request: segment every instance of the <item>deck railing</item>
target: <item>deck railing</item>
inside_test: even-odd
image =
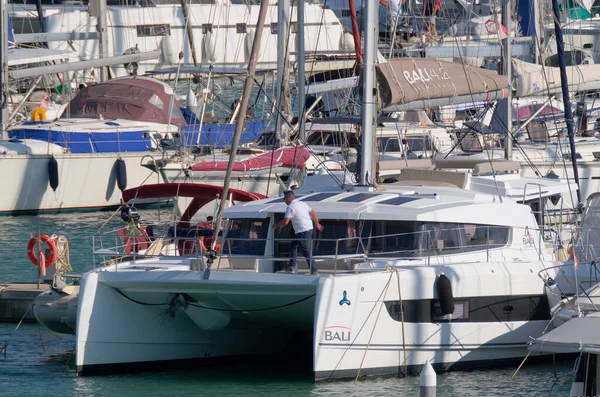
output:
[[[532,252],[537,259],[541,259],[545,243],[540,234],[537,239],[533,229],[526,228],[494,229],[499,227],[477,225],[470,233],[456,239],[458,232],[465,233],[465,227],[447,228],[436,231],[430,230],[374,236],[357,236],[337,238],[312,238],[310,248],[311,256],[319,268],[336,274],[340,271],[355,271],[354,265],[364,262],[391,259],[400,260],[404,259],[417,261],[426,266],[438,263],[447,263],[446,255],[467,254],[472,256],[461,260],[470,260],[474,262],[489,262],[503,256],[502,250],[515,238],[511,233],[522,233],[522,245],[511,249]],[[93,238],[93,249],[96,264],[105,265],[113,265],[126,260],[135,260],[159,256],[166,257],[189,257],[195,268],[202,269],[206,266],[205,252],[210,246],[210,230],[203,231],[206,236],[180,236],[170,232],[156,237],[147,234],[144,229],[139,233],[129,233],[128,228],[121,228]],[[278,263],[288,262],[290,258],[287,247],[293,238],[253,238],[228,237],[224,239],[220,238],[216,247],[219,255],[212,267],[215,270],[242,270],[260,271],[259,264],[271,262],[273,271],[278,271]],[[302,263],[304,259],[300,251],[297,262]],[[451,234],[453,238],[444,237],[440,234]]]

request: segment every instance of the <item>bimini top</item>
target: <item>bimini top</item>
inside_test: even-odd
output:
[[[507,199],[502,200],[497,196],[483,194],[452,187],[408,186],[397,186],[384,191],[335,191],[319,192],[297,196],[297,199],[306,202],[323,219],[343,219],[427,221],[434,222],[467,223],[516,227],[538,227],[529,207]],[[281,214],[285,212],[286,206],[282,198],[270,199],[242,203],[225,210],[224,217],[229,218],[264,218],[274,213]]]
[[[223,187],[213,185],[190,183],[163,183],[159,184],[150,184],[124,190],[122,195],[123,201],[127,203],[132,200],[139,200],[151,198],[164,198],[187,197],[194,198],[191,202],[180,219],[180,223],[189,221],[196,213],[202,207],[222,195]],[[245,202],[265,198],[265,196],[260,194],[243,191],[236,189],[229,189],[229,193],[233,201],[238,202]]]
[[[105,119],[126,119],[147,122],[169,124],[180,126],[187,124],[180,110],[179,105],[170,86],[155,79],[144,77],[124,77],[111,80],[95,85],[82,88],[70,103],[70,115],[78,117],[101,116]]]

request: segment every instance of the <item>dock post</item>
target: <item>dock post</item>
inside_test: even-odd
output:
[[[420,376],[420,397],[436,397],[436,388],[437,384],[436,373],[432,367],[429,361],[427,361],[422,369]]]

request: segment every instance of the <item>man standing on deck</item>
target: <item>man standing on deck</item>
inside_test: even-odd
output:
[[[323,231],[323,227],[320,223],[316,212],[305,203],[295,199],[295,193],[289,190],[284,193],[284,200],[287,205],[285,216],[279,223],[273,225],[273,229],[281,228],[287,225],[291,220],[295,233],[295,237],[291,242],[291,253],[288,270],[293,272],[298,264],[296,262],[298,247],[299,245],[303,255],[306,259],[312,275],[318,275],[317,270],[314,262],[311,257],[311,244],[313,229],[313,223],[319,231]]]

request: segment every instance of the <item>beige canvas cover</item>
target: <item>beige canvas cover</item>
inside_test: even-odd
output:
[[[560,72],[559,68],[539,65],[513,59],[514,73],[516,85],[516,96],[521,97],[560,92],[561,88]],[[587,65],[567,66],[566,71],[569,88],[570,91],[583,91],[600,89],[600,64]]]
[[[398,104],[405,104],[415,101],[451,97],[458,97],[484,93],[495,93],[500,90],[506,90],[508,86],[508,79],[504,76],[499,75],[494,71],[474,67],[459,63],[427,58],[395,58],[376,66],[377,81],[382,102],[382,108]]]

